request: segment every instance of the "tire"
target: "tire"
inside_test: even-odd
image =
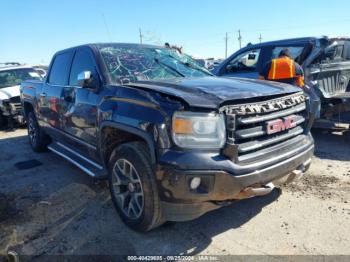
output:
[[[350,131],[345,131],[344,133],[343,131],[343,135],[344,137],[346,142],[349,143],[350,143]]]
[[[0,112],[0,129],[2,129],[6,127],[7,125],[7,120],[5,116],[3,116],[1,109]]]
[[[161,210],[159,197],[154,174],[151,164],[149,153],[144,142],[132,142],[120,145],[115,149],[111,155],[108,166],[109,170],[109,186],[112,200],[115,207],[123,222],[131,228],[137,231],[146,232],[164,223],[161,214]]]
[[[47,150],[47,145],[49,144],[50,140],[49,138],[43,131],[40,127],[38,123],[35,115],[33,111],[32,111],[28,113],[27,118],[27,126],[28,132],[29,142],[34,152],[43,152]]]

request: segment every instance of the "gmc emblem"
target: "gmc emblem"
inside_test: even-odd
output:
[[[289,129],[296,127],[297,123],[296,122],[296,116],[293,115],[293,116],[284,117],[283,119],[277,119],[272,121],[268,121],[266,125],[267,127],[267,134],[272,134],[276,133]]]

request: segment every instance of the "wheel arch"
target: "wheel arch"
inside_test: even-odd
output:
[[[32,111],[34,112],[35,111],[34,108],[33,104],[30,102],[25,100],[24,102],[23,100],[23,113],[24,117],[27,117],[28,113]]]
[[[102,160],[105,166],[107,166],[109,158],[115,147],[119,145],[127,142],[136,141],[141,141],[145,142],[148,148],[150,155],[152,164],[156,163],[156,150],[155,145],[150,135],[146,132],[137,128],[123,124],[110,121],[103,121],[100,126],[99,142],[100,154]]]

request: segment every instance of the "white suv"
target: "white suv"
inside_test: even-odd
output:
[[[23,117],[21,113],[22,109],[20,98],[20,85],[22,81],[29,79],[36,79],[40,80],[41,78],[37,71],[33,67],[29,66],[21,65],[18,63],[0,63],[0,128],[4,127],[8,122],[11,126],[14,120],[20,123],[23,123]]]

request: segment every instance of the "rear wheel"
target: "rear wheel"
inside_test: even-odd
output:
[[[49,144],[50,140],[49,138],[43,131],[40,127],[33,111],[32,111],[28,113],[27,120],[27,125],[29,141],[32,148],[35,152],[41,152],[46,151],[47,147],[45,147]]]
[[[113,203],[123,222],[133,229],[144,232],[152,229],[164,223],[162,218],[159,197],[154,174],[149,157],[149,153],[145,144],[141,142],[127,143],[117,147],[112,154],[109,163],[109,180],[111,196]]]
[[[0,129],[5,128],[7,124],[7,120],[5,116],[3,116],[1,109],[0,111]]]

